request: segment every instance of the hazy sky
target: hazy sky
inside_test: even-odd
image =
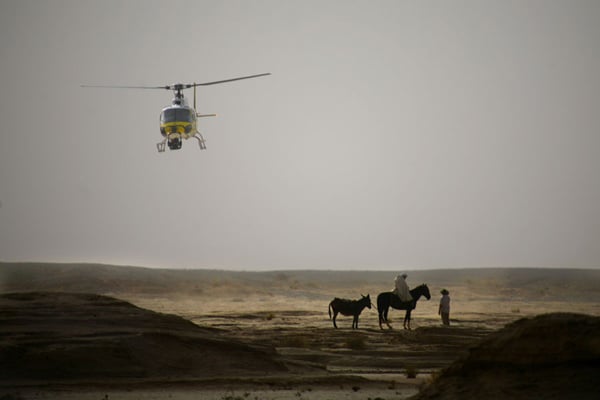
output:
[[[254,269],[317,268],[402,269],[495,266],[600,267],[600,1],[479,1],[48,1],[0,0],[0,260],[99,262],[152,266]],[[186,141],[182,150],[157,154],[155,144],[161,140],[157,121],[161,108],[171,103],[171,91],[84,89],[81,84],[132,85],[165,85],[177,82],[205,82],[271,71],[273,76],[201,88],[198,111],[220,115],[199,121],[209,149],[200,152],[196,140]]]

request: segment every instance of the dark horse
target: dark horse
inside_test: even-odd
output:
[[[329,315],[331,320],[333,312],[333,325],[337,329],[336,318],[339,313],[346,316],[353,316],[352,329],[358,329],[358,319],[360,314],[365,307],[371,308],[371,300],[369,294],[367,296],[361,295],[362,296],[360,300],[351,300],[336,298],[329,303]]]
[[[399,298],[392,292],[384,292],[379,294],[377,298],[377,304],[379,316],[379,323],[380,329],[383,329],[382,322],[385,322],[390,330],[391,327],[388,321],[388,312],[390,307],[400,310],[406,310],[404,321],[404,329],[410,329],[411,311],[416,308],[416,304],[421,296],[425,296],[428,301],[431,297],[430,292],[426,284],[423,284],[409,291],[413,299],[411,302],[401,302]]]

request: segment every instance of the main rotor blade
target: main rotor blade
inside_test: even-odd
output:
[[[174,90],[179,91],[181,90],[199,86],[205,86],[218,84],[247,79],[271,75],[271,73],[263,73],[261,74],[241,77],[224,80],[203,83],[183,84],[179,83],[170,85],[162,86],[126,86],[104,85],[80,85],[80,87],[89,88],[111,88],[134,89],[159,89]]]
[[[113,88],[134,89],[166,89],[168,90],[172,88],[169,86],[123,86],[101,85],[80,85],[80,87],[89,88]]]
[[[271,73],[263,73],[261,74],[253,75],[224,80],[211,82],[190,84],[189,86],[185,85],[188,87],[201,86],[205,86],[224,83],[229,82],[240,80],[253,78],[271,75]]]

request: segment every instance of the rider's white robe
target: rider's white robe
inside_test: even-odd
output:
[[[413,300],[411,294],[410,294],[408,285],[405,280],[403,276],[399,275],[398,275],[395,280],[395,289],[393,290],[394,294],[395,294],[404,302],[412,301]]]

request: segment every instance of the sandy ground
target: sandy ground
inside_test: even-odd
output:
[[[506,274],[478,276],[472,273],[455,278],[446,274],[437,282],[429,283],[432,294],[432,300],[421,299],[413,313],[412,331],[401,330],[404,311],[390,310],[392,330],[379,328],[376,309],[365,309],[361,315],[358,330],[351,330],[351,317],[338,316],[338,329],[334,329],[328,314],[328,304],[334,297],[353,298],[369,293],[374,302],[378,293],[390,289],[387,281],[350,274],[347,282],[339,278],[345,275],[328,276],[280,274],[249,281],[246,275],[239,279],[229,276],[220,279],[216,271],[211,277],[195,285],[196,291],[185,290],[145,293],[138,290],[106,290],[101,291],[146,309],[180,316],[202,327],[216,328],[226,337],[256,346],[271,346],[293,368],[289,375],[277,378],[265,376],[263,381],[255,379],[235,379],[225,376],[221,382],[164,382],[142,385],[112,385],[108,382],[100,385],[66,385],[1,387],[0,398],[6,399],[206,399],[229,400],[262,399],[405,399],[415,395],[421,386],[430,382],[445,368],[489,334],[520,318],[551,312],[577,312],[600,316],[600,284],[595,273],[591,282],[587,276],[566,283],[562,280],[541,281],[537,275],[507,282]],[[451,327],[443,327],[437,312],[441,287],[449,288],[452,297]],[[416,378],[407,378],[408,373],[416,374]]]
[[[55,391],[49,392],[34,392],[28,391],[15,395],[27,399],[49,399],[82,400],[122,399],[159,400],[169,399],[180,400],[288,400],[311,399],[348,400],[383,399],[406,399],[416,394],[418,390],[412,388],[401,390],[369,388],[356,391],[333,386],[327,387],[288,390],[284,389],[254,390],[191,389],[177,390],[166,389],[148,390],[124,391],[93,391],[59,392]]]

